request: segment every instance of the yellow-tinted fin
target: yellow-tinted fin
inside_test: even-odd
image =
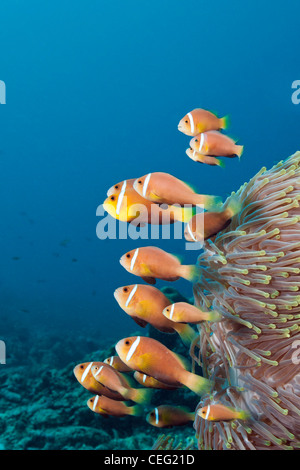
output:
[[[184,344],[189,347],[198,335],[190,325],[178,323],[179,324],[174,324],[174,328],[180,336]]]
[[[230,125],[231,124],[230,121],[230,116],[228,115],[221,118],[221,128],[223,129],[227,129]]]
[[[185,370],[189,371],[191,369],[191,365],[189,361],[184,357],[179,354],[172,351],[172,353],[180,363]]]

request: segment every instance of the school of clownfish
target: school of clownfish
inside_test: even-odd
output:
[[[198,395],[209,393],[211,389],[210,381],[190,371],[186,361],[158,341],[149,337],[136,336],[122,339],[115,346],[117,354],[100,362],[90,362],[77,365],[74,369],[74,374],[79,383],[94,395],[87,402],[88,407],[94,412],[104,416],[139,416],[143,414],[145,405],[150,403],[153,389],[170,390],[187,387]],[[113,218],[141,226],[150,223],[158,224],[171,223],[178,221],[187,223],[184,234],[186,240],[191,242],[202,241],[216,234],[227,226],[232,218],[240,209],[239,201],[232,197],[223,206],[219,197],[198,194],[188,185],[170,174],[158,172],[118,183],[109,189],[103,207]],[[135,284],[117,288],[113,295],[120,306],[141,328],[150,324],[159,331],[167,333],[178,333],[184,344],[189,347],[198,336],[190,325],[196,325],[204,321],[216,322],[221,320],[220,314],[214,310],[203,311],[195,306],[184,302],[173,303],[158,289],[153,286],[157,279],[172,281],[183,278],[194,283],[198,275],[198,268],[193,265],[182,265],[178,258],[157,247],[149,246],[135,249],[121,256],[120,263],[128,272],[141,278],[149,285]],[[179,131],[192,137],[187,154],[194,161],[210,165],[224,166],[218,157],[240,157],[244,148],[221,132],[228,125],[228,117],[218,118],[215,114],[203,109],[195,109],[182,118],[178,126]],[[183,425],[195,420],[195,413],[182,406],[161,405],[150,411],[146,417],[148,423],[159,428]],[[221,403],[213,402],[197,411],[201,418],[211,421],[247,419],[249,415],[244,411],[231,408]],[[200,205],[203,213],[195,214],[194,208]],[[202,223],[198,222],[197,217],[202,217]]]

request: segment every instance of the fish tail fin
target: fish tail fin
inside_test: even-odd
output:
[[[186,372],[186,377],[184,381],[184,385],[198,395],[204,395],[208,393],[209,393],[211,386],[211,382],[203,377],[197,375],[190,372]]]
[[[198,281],[200,277],[201,273],[201,270],[199,266],[195,265],[181,265],[179,269],[179,271],[178,275],[183,278],[193,283]]]
[[[139,388],[141,389],[129,389],[126,398],[140,404],[145,404],[150,402],[151,400],[152,394],[152,390],[144,388]]]
[[[135,405],[130,407],[130,414],[133,416],[141,416],[143,413],[143,407],[139,405]]]
[[[236,154],[238,157],[240,159],[242,155],[244,150],[244,146],[242,145],[235,145]]]
[[[224,161],[223,161],[218,158],[214,159],[216,160],[216,165],[222,168],[225,168],[226,165],[225,165]]]
[[[230,117],[231,116],[227,115],[225,116],[220,119],[221,121],[221,129],[228,129],[226,128],[230,127],[231,121],[230,122]]]
[[[190,325],[178,323],[178,325],[174,324],[174,328],[177,332],[181,338],[184,344],[189,347],[198,335]]]
[[[223,204],[222,202],[222,198],[220,196],[216,196],[208,195],[206,196],[204,196],[204,208],[208,211],[217,211],[221,209]]]
[[[237,419],[244,420],[248,420],[250,418],[251,414],[249,412],[245,411],[241,411],[240,410],[239,415]]]
[[[223,209],[229,212],[228,213],[229,218],[233,218],[232,217],[240,212],[242,205],[239,196],[238,196],[235,194],[232,195],[232,196],[228,198],[224,205]]]
[[[222,315],[218,312],[214,310],[213,309],[210,313],[209,311],[209,321],[213,322],[217,322],[221,320],[222,319]]]
[[[180,222],[185,223],[189,222],[194,215],[196,214],[197,210],[196,208],[191,206],[189,207],[182,207],[174,205],[170,206],[169,207],[172,212],[173,212],[175,220]]]

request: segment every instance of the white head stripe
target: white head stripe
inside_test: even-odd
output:
[[[146,380],[147,376],[145,373],[143,376],[143,384]]]
[[[110,365],[112,366],[114,359],[113,355],[110,359]]]
[[[197,241],[194,236],[190,227],[189,222],[187,225],[188,234],[189,233],[191,237],[195,242]]]
[[[210,412],[210,405],[208,405],[207,412],[205,418],[207,420],[209,416]]]
[[[104,366],[101,366],[95,375],[95,377],[100,373]]]
[[[191,133],[194,134],[194,131],[195,129],[193,117],[191,113],[186,114],[188,115],[190,121],[191,129]]]
[[[126,357],[126,361],[129,361],[133,355],[136,350],[138,345],[140,341],[140,338],[139,335],[131,346]]]
[[[176,304],[172,304],[171,309],[170,315],[170,319],[172,319],[174,311],[175,305]]]
[[[194,150],[193,153],[193,159],[195,156],[196,150]]]
[[[131,291],[127,299],[125,306],[128,307],[129,304],[135,294],[135,293],[137,289],[138,285],[136,284]]]
[[[98,399],[99,401],[99,397],[98,394],[95,398],[93,406],[93,411],[94,411],[97,405]]]
[[[204,133],[201,133],[199,148],[199,152],[200,154],[204,143],[205,136]]]
[[[81,383],[84,382],[84,381],[90,370],[92,366],[93,362],[91,362],[86,368],[83,374],[81,379]]]
[[[150,181],[151,173],[149,173],[145,179],[143,187],[143,197],[146,197],[146,193],[149,182]]]
[[[158,408],[155,408],[156,423],[157,425],[159,423],[159,419]]]
[[[118,197],[117,207],[116,210],[116,214],[119,215],[119,214],[123,200],[126,188],[126,180],[125,180],[122,187]]]
[[[132,271],[134,267],[135,262],[138,255],[139,249],[136,249],[136,250],[132,258],[130,266],[130,270]]]

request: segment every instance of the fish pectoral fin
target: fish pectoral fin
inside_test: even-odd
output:
[[[143,328],[145,328],[146,327],[148,323],[145,321],[137,317],[133,317],[132,315],[132,318],[137,324],[138,325]]]
[[[160,196],[154,192],[152,190],[149,195],[151,200],[155,202],[156,201],[157,201],[161,200]]]
[[[149,354],[143,354],[139,356],[138,362],[139,368],[144,372],[142,373],[146,373],[147,368],[150,362],[150,358]]]
[[[152,277],[145,276],[141,276],[142,279],[146,282],[153,285],[156,284],[156,279]]]

